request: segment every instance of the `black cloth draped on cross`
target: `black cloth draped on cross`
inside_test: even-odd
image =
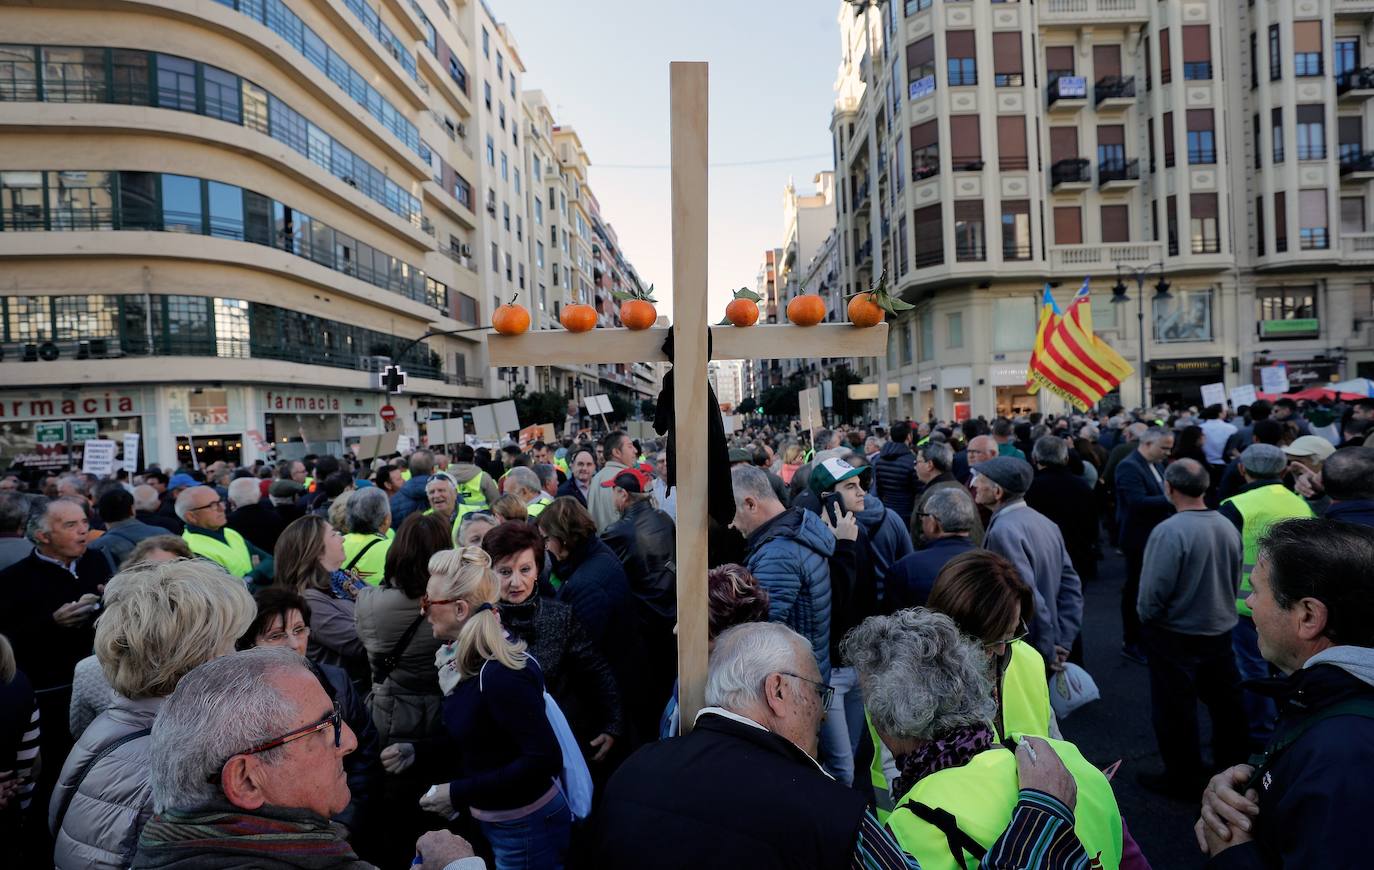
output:
[[[735,505],[730,474],[729,454],[717,398],[708,382],[707,387],[709,403],[707,419],[708,516],[724,529],[734,518]],[[654,425],[655,433],[667,436],[667,447],[669,462],[667,485],[676,486],[677,463],[675,451],[674,370],[670,368],[663,380],[663,387],[658,397]],[[671,367],[674,360],[673,330],[670,330],[662,345]],[[711,337],[708,328],[708,359],[711,351]]]

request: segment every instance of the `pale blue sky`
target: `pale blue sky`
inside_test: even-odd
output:
[[[674,60],[703,60],[710,63],[710,147],[712,164],[799,158],[756,166],[712,167],[710,190],[709,283],[712,320],[720,319],[732,288],[753,285],[764,250],[782,242],[782,192],[790,174],[802,194],[811,193],[814,172],[832,168],[829,121],[840,48],[836,0],[697,0],[687,3],[620,0],[487,0],[494,14],[509,25],[527,69],[524,86],[544,90],[559,121],[576,128],[592,162],[590,181],[604,216],[613,224],[626,254],[644,279],[656,283],[661,314],[671,311],[671,230],[668,169],[615,168],[628,165],[667,166],[669,159],[668,63]]]

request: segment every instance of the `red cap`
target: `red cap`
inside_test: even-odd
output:
[[[649,491],[652,482],[650,477],[640,466],[620,471],[612,480],[603,481],[601,486],[609,488],[618,486],[628,492],[637,493],[643,493]]]

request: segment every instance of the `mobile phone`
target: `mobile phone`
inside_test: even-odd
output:
[[[831,492],[822,496],[822,511],[830,520],[833,523],[838,521],[840,514],[843,509],[843,498],[839,493]]]

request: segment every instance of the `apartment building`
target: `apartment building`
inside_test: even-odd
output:
[[[474,111],[472,29],[441,0],[381,3],[262,0],[77,6],[40,2],[0,7],[0,320],[0,465],[67,465],[67,442],[138,433],[143,460],[169,464],[225,458],[249,463],[274,444],[281,455],[340,449],[381,424],[377,363],[396,358],[409,374],[405,395],[391,398],[398,430],[418,437],[431,411],[451,412],[489,397],[480,335],[462,334],[413,343],[428,331],[476,327],[491,313],[471,259],[483,231],[473,207],[478,170],[470,142]]]
[[[866,287],[883,268],[915,309],[894,322],[886,366],[901,389],[888,414],[921,418],[1052,408],[1053,397],[1027,395],[1023,387],[1042,287],[1049,281],[1062,305],[1090,277],[1095,329],[1144,374],[1149,401],[1199,401],[1202,383],[1258,384],[1260,367],[1284,361],[1294,385],[1368,374],[1374,366],[1374,311],[1370,310],[1374,239],[1368,227],[1374,160],[1365,144],[1374,134],[1374,74],[1363,59],[1374,53],[1374,1],[1220,2],[1181,0],[1046,0],[1037,4],[903,0],[860,9],[841,3],[839,21],[843,54],[831,124],[836,160],[837,235],[843,293]],[[1120,402],[1142,403],[1139,378],[1120,385]]]

